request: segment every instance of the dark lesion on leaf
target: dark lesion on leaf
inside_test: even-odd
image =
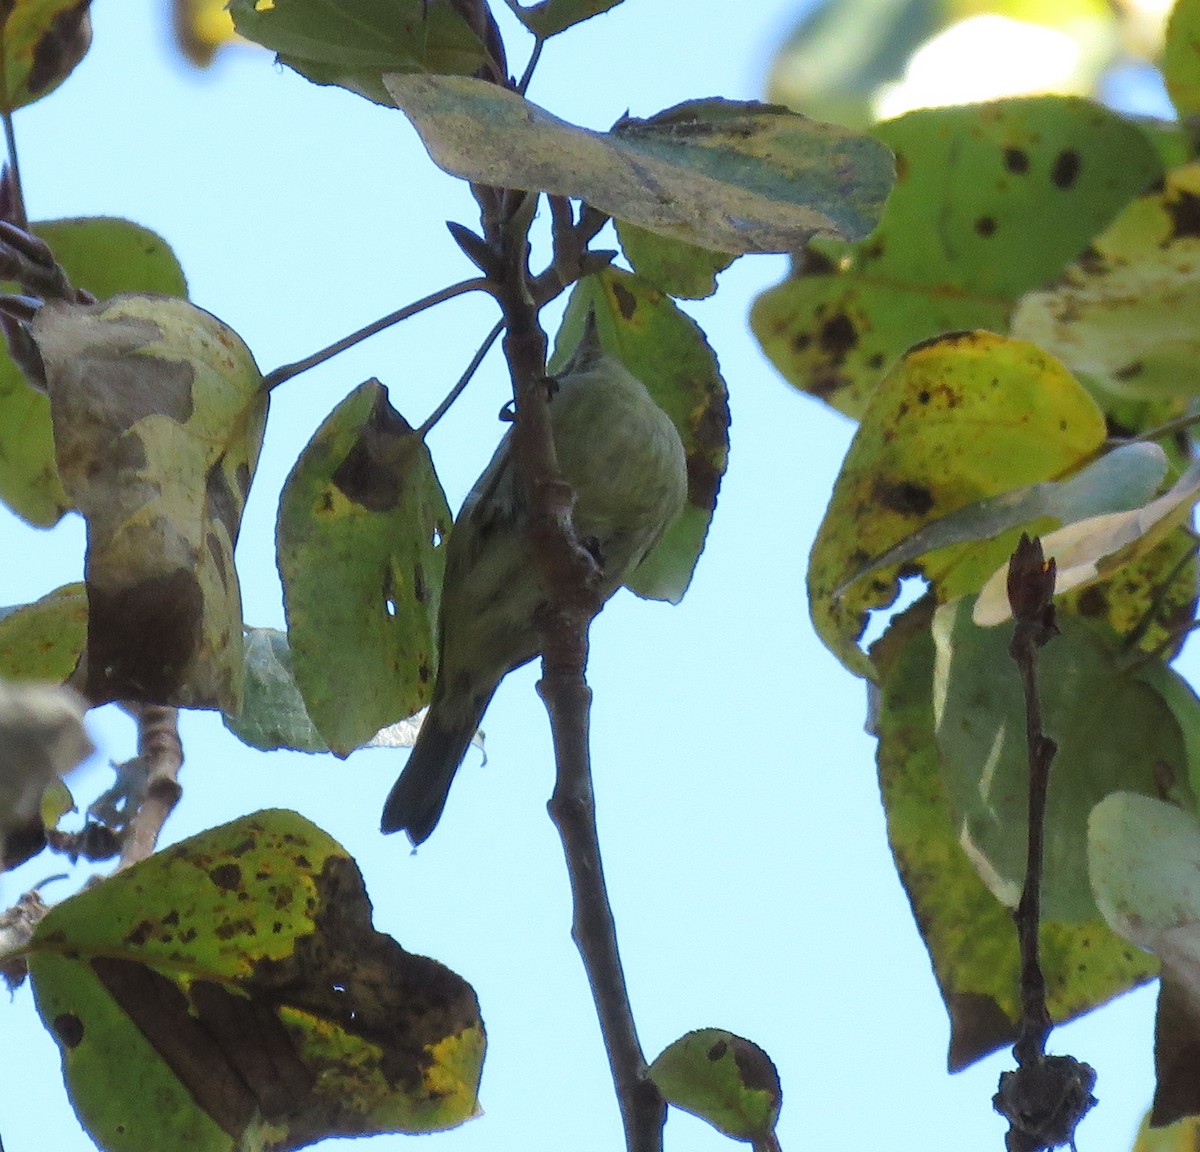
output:
[[[638,302],[636,295],[619,282],[613,281],[609,285],[612,296],[622,317],[626,321],[631,321],[636,311]]]
[[[84,1025],[79,1016],[73,1013],[61,1013],[54,1017],[52,1024],[56,1036],[61,1044],[69,1050],[76,1048],[83,1040],[85,1033]]]
[[[1173,239],[1184,237],[1200,237],[1200,196],[1186,189],[1176,189],[1164,203],[1164,208],[1171,220]]]
[[[927,514],[934,506],[934,497],[927,487],[908,481],[901,481],[895,484],[879,478],[873,486],[873,496],[876,502],[889,510],[905,516],[921,516]]]
[[[377,391],[375,402],[351,449],[332,474],[331,481],[348,499],[372,512],[387,512],[397,507],[401,502],[407,476],[410,470],[411,450],[419,444],[410,425],[390,404],[386,387],[374,380]]]
[[[87,581],[89,613],[88,622],[86,693],[95,704],[116,699],[165,704],[177,702],[184,674],[200,644],[204,598],[194,572],[180,570],[112,588]]]
[[[1074,149],[1068,148],[1059,152],[1053,163],[1050,175],[1051,181],[1058,189],[1067,190],[1074,185],[1079,175],[1082,165],[1080,153]]]
[[[725,470],[730,414],[727,395],[723,388],[709,393],[705,407],[691,429],[691,440],[695,446],[687,452],[688,505],[710,512],[715,509],[720,485]]]
[[[859,331],[850,316],[844,312],[837,312],[823,322],[818,335],[819,346],[834,365],[840,365],[859,342]]]
[[[1028,173],[1030,166],[1029,154],[1023,149],[1018,147],[1010,146],[1003,149],[1003,158],[1006,169],[1013,174],[1020,175]]]
[[[989,238],[994,235],[997,230],[997,222],[994,217],[985,215],[977,218],[974,222],[974,230],[981,238]]]
[[[291,957],[260,960],[246,984],[248,993],[316,1015],[382,1049],[380,1071],[389,1083],[421,1092],[424,1072],[434,1063],[430,1049],[440,1041],[481,1025],[476,994],[463,979],[434,960],[406,952],[394,939],[373,929],[370,905],[358,867],[348,857],[330,856],[316,879],[317,895],[316,932],[299,939]]]
[[[43,34],[34,46],[26,87],[32,97],[65,77],[83,57],[91,43],[91,27],[89,9],[92,0],[81,0],[77,4],[56,14]]]

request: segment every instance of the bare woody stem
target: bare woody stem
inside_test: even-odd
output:
[[[124,707],[134,717],[138,727],[138,755],[146,775],[146,787],[142,801],[126,828],[118,870],[126,868],[150,856],[154,851],[163,826],[179,799],[182,791],[177,778],[183,762],[183,752],[178,730],[178,709],[148,704],[129,704]]]
[[[502,226],[489,228],[488,242],[503,253],[504,275],[494,289],[505,323],[504,349],[513,382],[517,416],[514,431],[516,466],[529,498],[531,546],[549,592],[549,607],[537,622],[542,639],[543,671],[538,689],[550,715],[556,758],[556,785],[548,807],[563,844],[573,901],[572,934],[581,956],[596,1006],[623,1123],[628,1152],[660,1152],[666,1105],[645,1075],[646,1063],[637,1034],[618,951],[615,923],[603,877],[590,765],[589,728],[591,693],[585,678],[590,623],[599,608],[596,561],[576,536],[571,516],[574,494],[559,469],[552,436],[545,385],[546,339],[538,321],[538,300],[529,280],[527,235],[533,202],[509,199]]]

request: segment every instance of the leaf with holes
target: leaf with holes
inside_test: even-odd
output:
[[[580,281],[571,295],[550,366],[564,365],[581,335],[588,310],[594,311],[599,339],[604,350],[622,362],[646,387],[677,428],[686,453],[688,470],[688,499],[682,513],[667,530],[660,542],[628,576],[624,584],[640,596],[678,603],[685,594],[706,538],[729,455],[729,412],[726,386],[712,351],[699,327],[662,292],[637,276],[612,268]]]
[[[131,293],[93,305],[46,303],[37,313],[31,329],[45,366],[55,434],[58,471],[70,499],[87,521],[88,547],[85,568],[88,604],[85,692],[94,701],[121,699],[235,710],[242,690],[242,602],[233,558],[242,510],[258,458],[267,410],[267,395],[250,351],[236,334],[216,318],[183,300]]]
[[[689,101],[644,120],[623,118],[607,134],[571,125],[510,91],[479,80],[456,76],[397,75],[384,78],[397,106],[410,118],[435,163],[452,174],[474,182],[582,199],[615,217],[674,239],[733,254],[795,251],[816,231],[857,238],[874,226],[892,182],[892,162],[887,149],[870,137],[811,120],[775,105],[713,99]]]
[[[281,497],[277,535],[278,564],[283,581],[288,634],[296,679],[317,732],[336,754],[344,756],[367,743],[382,728],[412,714],[428,702],[436,666],[436,623],[444,565],[443,539],[452,519],[426,447],[388,401],[386,389],[375,379],[354,390],[326,419],[293,467]]]
[[[847,667],[861,675],[870,675],[870,663],[857,646],[870,610],[888,606],[899,592],[900,565],[891,564],[846,587],[864,565],[932,522],[967,505],[1025,485],[1055,479],[1075,471],[1101,448],[1107,436],[1103,416],[1086,392],[1057,361],[1032,345],[983,332],[949,335],[912,349],[878,386],[848,452],[812,551],[808,575],[810,608],[819,636]],[[1020,531],[1011,529],[988,541],[950,545],[922,557],[915,569],[931,582],[940,601],[975,592],[1012,551]]]
[[[167,1147],[229,1152],[247,1148],[295,1149],[327,1137],[440,1130],[457,1125],[477,1113],[477,1091],[485,1041],[475,994],[462,979],[433,960],[412,954],[372,927],[370,905],[358,867],[339,844],[295,812],[264,811],[197,835],[61,903],[42,921],[26,950],[38,1012],[60,1045],[68,1090],[81,1121],[99,1145],[111,1152],[142,1152]]]

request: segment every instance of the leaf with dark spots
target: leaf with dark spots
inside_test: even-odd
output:
[[[847,355],[859,342],[858,332],[854,323],[849,316],[842,312],[833,315],[823,322],[818,334],[818,341],[821,348],[830,358],[830,362],[836,365],[842,363]]]
[[[1164,199],[1163,206],[1171,220],[1173,238],[1190,237],[1200,237],[1200,196],[1196,192],[1186,188],[1178,188],[1174,194]]]
[[[1074,185],[1079,175],[1082,164],[1080,154],[1074,149],[1065,149],[1056,156],[1050,173],[1051,182],[1059,189],[1067,190]]]
[[[778,1146],[773,1135],[783,1097],[778,1071],[766,1052],[753,1042],[723,1030],[708,1028],[691,1032],[670,1045],[652,1063],[646,1074],[669,1104],[700,1117],[725,1134],[762,1148]]]
[[[10,111],[29,104],[52,91],[67,77],[87,52],[91,41],[90,0],[40,0],[15,4],[8,13],[0,12],[0,53],[3,57],[0,74],[4,79],[4,91],[0,93],[0,104]]]
[[[333,484],[350,500],[373,512],[388,512],[403,502],[406,476],[419,459],[422,444],[413,436],[412,426],[389,404],[387,390],[376,380],[372,380],[378,391],[374,406],[357,439],[331,477]]]
[[[283,489],[277,532],[277,555],[283,583],[292,666],[307,712],[323,743],[342,756],[370,741],[379,730],[418,711],[429,699],[430,683],[420,672],[434,661],[436,622],[444,561],[442,544],[451,518],[427,448],[389,404],[385,387],[372,379],[353,391],[326,419],[298,459]]]
[[[853,246],[816,237],[808,247],[824,256],[829,270],[812,276],[805,267],[755,301],[751,326],[767,354],[791,383],[857,419],[883,374],[909,347],[953,329],[1007,332],[1012,305],[1022,294],[1051,281],[1135,197],[1162,175],[1163,162],[1145,135],[1125,119],[1078,98],[1042,96],[915,111],[875,126],[874,132],[898,154],[901,175],[875,232]],[[831,315],[847,315],[858,338],[854,346],[823,347],[822,327]]]
[[[918,558],[907,554],[867,574],[851,558],[862,553],[881,558],[928,525],[974,503],[1075,470],[1103,445],[1106,433],[1102,414],[1086,391],[1057,361],[1032,345],[980,331],[950,334],[911,349],[877,387],[849,450],[811,554],[808,579],[811,614],[821,638],[850,669],[869,675],[869,664],[857,644],[869,611],[891,604],[899,590],[899,567]],[[920,557],[921,571],[940,602],[978,591],[1011,552],[1020,529],[1013,526],[991,539],[957,542]]]
[[[109,1147],[255,1147],[256,1125],[271,1124],[271,1148],[292,1150],[328,1137],[431,1131],[453,1126],[474,1115],[485,1038],[471,987],[435,961],[410,954],[371,926],[371,909],[360,873],[341,847],[293,812],[257,813],[183,842],[56,907],[42,922],[28,951],[37,1009],[59,1040],[69,1090],[80,1118],[100,1146]],[[157,1108],[144,1108],[148,1092]]]
[[[31,328],[46,367],[59,475],[71,499],[88,523],[88,548],[85,573],[89,604],[87,683],[96,700],[124,699],[235,711],[242,691],[241,604],[233,557],[245,494],[258,457],[268,400],[252,356],[236,335],[214,317],[178,298],[126,295],[96,305],[49,303],[41,308]]]
[[[705,540],[728,457],[730,415],[727,392],[714,355],[698,326],[661,290],[639,277],[613,267],[579,282],[571,296],[556,342],[550,368],[562,368],[580,339],[588,313],[593,312],[602,349],[622,362],[646,387],[677,428],[687,456],[688,500],[682,513],[626,580],[626,586],[641,596],[678,602],[686,591]]]
[[[96,581],[90,573],[86,585],[88,601],[88,626],[86,650],[86,694],[95,704],[116,700],[136,700],[167,704],[187,695],[185,672],[200,648],[203,611],[202,592],[192,570],[179,569],[162,575],[151,575],[137,582],[109,587]]]

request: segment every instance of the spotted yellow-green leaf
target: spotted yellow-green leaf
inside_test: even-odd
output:
[[[1168,465],[1166,454],[1156,443],[1121,444],[1064,481],[1047,481],[1019,488],[965,506],[923,527],[859,570],[835,594],[879,568],[908,563],[929,552],[948,546],[985,540],[1044,517],[1062,524],[1113,511],[1123,511],[1139,507],[1152,497],[1166,474]]]
[[[1093,516],[1046,534],[1042,540],[1043,553],[1057,562],[1056,592],[1075,589],[1113,572],[1134,555],[1148,551],[1173,528],[1189,517],[1191,508],[1200,497],[1200,461],[1187,469],[1166,494],[1136,509]],[[1006,567],[994,572],[983,587],[974,610],[976,623],[982,626],[993,626],[1011,618],[1011,610],[1005,589]]]
[[[1164,187],[1134,201],[1053,286],[1023,296],[1012,317],[1012,334],[1035,342],[1061,358],[1084,381],[1108,396],[1137,400],[1177,400],[1179,412],[1200,390],[1193,368],[1200,354],[1200,332],[1191,318],[1200,306],[1200,165],[1192,164],[1167,174]]]
[[[128,699],[237,710],[243,670],[241,603],[234,557],[242,510],[259,455],[268,399],[252,355],[239,336],[212,315],[176,298],[127,294],[93,305],[48,302],[38,311],[31,328],[45,366],[54,425],[58,471],[68,495],[87,521],[88,545],[85,569],[88,603],[86,690],[92,700]]]
[[[857,418],[878,381],[908,346],[951,329],[987,328],[1004,333],[1016,297],[1055,276],[1136,196],[1162,175],[1162,160],[1141,130],[1116,114],[1080,98],[1045,96],[916,111],[876,126],[874,133],[896,153],[897,182],[876,230],[854,247],[820,246],[796,275],[758,299],[751,323],[768,356],[791,383]]]
[[[690,1032],[666,1048],[650,1065],[647,1074],[667,1103],[698,1116],[731,1138],[754,1143],[756,1148],[767,1148],[773,1134],[782,1102],[782,1090],[777,1070],[768,1055],[755,1043],[722,1029],[706,1028]]]
[[[717,289],[716,275],[728,267],[736,257],[666,237],[623,221],[616,221],[616,228],[622,249],[636,274],[675,298],[702,299],[712,295]]]
[[[857,646],[870,610],[890,605],[899,590],[900,565],[887,566],[846,587],[846,583],[869,562],[928,524],[973,502],[1029,484],[1060,478],[1075,471],[1101,448],[1107,436],[1103,417],[1092,399],[1057,360],[1032,345],[981,331],[945,336],[912,349],[877,387],[850,447],[812,551],[808,575],[810,610],[819,635],[845,665],[863,676],[869,674],[870,663]],[[977,591],[1012,551],[1019,531],[1012,529],[988,541],[953,545],[923,556],[915,568],[931,582],[940,601]]]
[[[36,222],[31,229],[48,244],[74,284],[88,290],[99,299],[129,291],[187,296],[186,284],[178,262],[162,237],[127,220],[103,217]],[[56,473],[49,397],[27,384],[5,348],[0,347],[0,497],[14,512],[33,525],[47,527],[56,523],[71,504]]]
[[[412,714],[428,702],[436,665],[436,623],[444,563],[443,539],[452,520],[427,448],[390,404],[384,386],[372,379],[351,393],[327,418],[297,461],[281,494],[276,553],[283,582],[288,634],[295,675],[309,715],[325,743],[340,756],[364,745],[382,728]]]
[[[678,603],[685,594],[704,544],[727,463],[729,418],[727,391],[714,354],[699,327],[662,292],[639,277],[611,268],[580,281],[572,293],[550,366],[562,366],[580,338],[588,311],[594,312],[600,344],[642,382],[676,426],[686,452],[688,469],[688,499],[683,511],[657,545],[627,577],[624,584],[640,596]]]
[[[544,0],[524,7],[516,0],[506,0],[507,4],[529,31],[543,40],[558,34],[581,22],[608,11],[618,5],[623,0]]]
[[[3,57],[3,90],[0,95],[4,108],[11,111],[31,103],[53,91],[71,72],[87,52],[91,41],[90,0],[11,0],[0,8],[0,51]]]
[[[12,680],[31,680],[64,681],[72,673],[84,649],[87,625],[87,600],[84,584],[74,583],[57,589],[38,600],[0,613],[0,677]]]
[[[881,693],[874,720],[880,785],[892,851],[952,1025],[948,1061],[954,1071],[1015,1041],[1019,1016],[1019,953],[1011,912],[988,890],[963,849],[960,820],[954,814],[934,726],[935,653],[930,628],[932,605],[927,600],[904,613],[870,652],[878,672]],[[1049,1011],[1056,1023],[1071,1019],[1151,978],[1158,969],[1153,959],[1115,935],[1098,916],[1084,922],[1066,923],[1043,918],[1041,930],[1042,964],[1047,983]],[[1016,668],[1006,656],[991,671],[995,684],[1009,664],[1014,681]]]
[[[674,239],[733,254],[798,250],[815,231],[855,238],[866,233],[876,221],[892,180],[891,153],[870,137],[811,120],[774,105],[716,99],[689,101],[644,120],[624,117],[607,134],[571,125],[505,88],[463,76],[397,75],[384,78],[397,106],[409,117],[435,162],[446,171],[471,181],[583,199],[610,215]]]
[[[1193,0],[1177,0],[1173,7],[1167,28],[1163,54],[1162,69],[1168,92],[1181,118],[1191,117],[1200,112],[1200,4]]]
[[[471,74],[485,63],[485,48],[468,23],[447,0],[271,0],[231,0],[229,7],[238,34],[276,52],[278,60],[316,84],[341,86],[379,104],[392,105],[383,77],[397,73],[423,72]]]
[[[356,864],[334,840],[295,812],[259,812],[193,837],[62,903],[44,919],[26,950],[39,1015],[60,1045],[68,1089],[80,1120],[100,1146],[113,1152],[142,1152],[165,1147],[237,1152],[247,1148],[297,1148],[327,1137],[431,1131],[455,1126],[474,1115],[485,1038],[475,995],[462,979],[433,960],[412,954],[372,927],[370,903]]]

